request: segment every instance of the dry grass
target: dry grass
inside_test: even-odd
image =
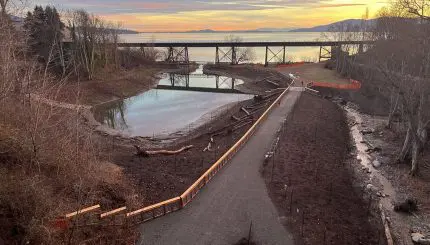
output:
[[[121,98],[133,96],[136,92],[150,89],[156,82],[155,76],[161,70],[158,68],[137,67],[128,70],[124,69],[117,70],[105,69],[99,72],[95,76],[94,80],[88,81],[83,81],[79,83],[75,82],[70,82],[64,85],[59,92],[58,99],[70,103],[76,103],[90,105],[94,105]]]
[[[94,135],[86,129],[77,111],[53,107],[33,100],[30,95],[35,94],[48,99],[61,99],[61,88],[65,88],[64,81],[59,81],[48,74],[45,69],[31,58],[25,56],[25,42],[18,42],[23,39],[13,29],[5,28],[0,22],[0,35],[2,51],[0,57],[0,237],[6,244],[67,244],[52,226],[52,221],[59,216],[82,207],[101,203],[103,210],[122,206],[135,207],[138,197],[120,169],[113,165],[101,161],[101,142],[96,141]],[[77,237],[72,241],[77,241],[84,237]],[[82,233],[75,233],[76,237]]]

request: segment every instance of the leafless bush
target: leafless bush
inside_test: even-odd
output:
[[[244,47],[235,47],[236,55],[236,60],[234,61],[233,62],[237,64],[248,62],[255,60],[256,56],[255,51],[253,48],[249,47],[244,48]],[[240,46],[240,43],[243,42],[243,38],[232,34],[226,37],[225,36],[225,41],[228,42],[236,43]]]
[[[26,56],[25,38],[11,27],[8,21],[2,18],[0,24],[1,49],[0,56],[0,163],[0,215],[0,237],[8,244],[64,244],[68,242],[58,240],[57,232],[50,223],[58,216],[85,206],[100,203],[107,209],[123,205],[133,206],[134,194],[119,168],[114,165],[102,162],[98,156],[102,153],[98,142],[92,133],[86,130],[81,120],[79,107],[66,109],[54,106],[50,101],[55,100],[65,81],[56,81],[38,62]]]
[[[83,10],[79,10],[68,13],[68,29],[70,30],[71,42],[69,47],[67,47],[69,58],[69,69],[78,76],[85,75],[89,80],[93,79],[96,74],[103,69],[109,69],[113,70],[121,68],[132,68],[141,65],[155,62],[158,57],[158,52],[152,48],[147,48],[143,50],[139,50],[128,48],[118,49],[119,37],[119,33],[120,25],[108,22]]]
[[[430,121],[430,114],[428,108],[430,105],[430,82],[429,78],[430,72],[430,41],[428,37],[430,36],[430,20],[427,15],[430,10],[430,1],[418,1],[399,0],[393,1],[392,6],[381,11],[381,16],[374,31],[374,39],[376,42],[371,54],[371,66],[377,67],[378,71],[384,75],[387,88],[394,92],[399,99],[391,100],[395,103],[390,114],[401,106],[403,112],[407,123],[407,132],[402,149],[398,157],[399,161],[403,162],[409,157],[411,160],[411,174],[415,174],[418,172],[420,156],[428,139],[427,132]]]
[[[145,64],[153,64],[156,60],[158,57],[159,53],[155,49],[151,48],[137,49],[129,48],[126,48],[118,50],[119,60],[119,64],[124,68],[133,68],[138,67]]]

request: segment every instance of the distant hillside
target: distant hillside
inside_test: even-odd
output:
[[[133,30],[123,29],[119,29],[116,31],[120,34],[138,34],[141,33]]]
[[[250,30],[250,32],[286,32],[291,31],[292,28],[258,28],[260,29]]]
[[[202,30],[197,30],[187,31],[190,33],[212,33],[217,32],[217,31],[209,29],[206,29]]]
[[[358,19],[347,19],[349,20],[345,20],[325,25],[322,25],[309,28],[303,28],[291,30],[290,32],[328,32],[332,30],[335,26],[344,25],[348,25],[358,29],[361,25],[364,20],[365,25],[371,26],[375,24],[377,19],[366,20]]]

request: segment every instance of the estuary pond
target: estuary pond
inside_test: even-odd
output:
[[[157,87],[132,97],[99,106],[95,108],[94,115],[97,121],[113,129],[119,130],[125,135],[133,137],[135,136],[150,137],[165,137],[174,133],[182,134],[187,132],[189,128],[198,126],[208,121],[215,115],[225,109],[227,109],[235,103],[252,98],[254,95],[242,94],[235,88],[244,82],[243,81],[226,77],[209,76],[202,74],[202,65],[197,71],[189,74],[162,74],[162,78]]]

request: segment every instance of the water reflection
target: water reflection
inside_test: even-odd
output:
[[[164,74],[157,87],[157,89],[183,90],[194,91],[222,93],[242,93],[235,88],[240,84],[244,84],[242,80],[229,77],[214,75],[208,75],[203,73],[203,65],[200,65],[198,69],[194,72],[187,74],[180,74],[174,73]]]
[[[188,75],[174,74],[164,74],[159,86],[166,86],[159,88],[150,90],[136,96],[112,103],[97,107],[94,112],[96,120],[111,128],[120,130],[125,134],[131,136],[144,136],[148,137],[166,135],[177,131],[187,127],[188,125],[202,122],[201,118],[210,114],[215,109],[228,104],[252,98],[252,95],[236,93],[235,86],[244,82],[240,80],[229,78],[212,76],[208,76],[194,72]]]
[[[119,100],[117,101],[105,104],[100,106],[94,111],[94,115],[97,121],[101,122],[102,124],[106,125],[111,128],[123,130],[126,130],[128,127],[125,117],[126,111],[126,104],[124,100]]]

